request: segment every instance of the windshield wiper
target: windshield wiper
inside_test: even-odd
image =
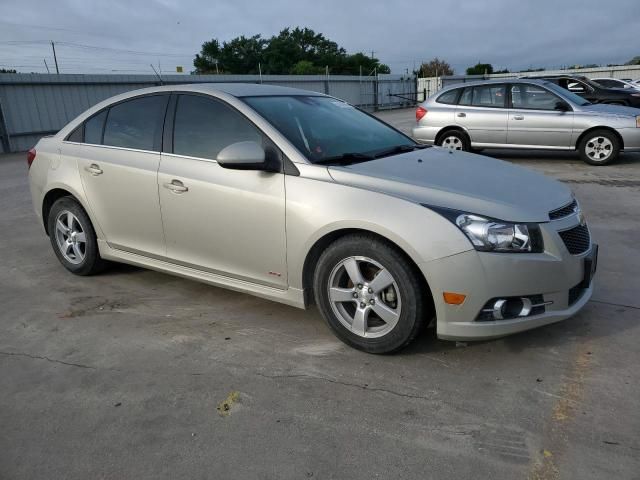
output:
[[[423,149],[428,147],[428,145],[416,144],[411,145],[398,145],[391,148],[379,151],[374,154],[374,158],[380,158],[397,154],[402,153],[413,151],[419,149]]]
[[[355,152],[350,152],[334,156],[321,159],[314,161],[315,164],[319,164],[330,165],[334,164],[339,165],[347,165],[355,163],[363,162],[375,159],[376,157],[368,154]]]

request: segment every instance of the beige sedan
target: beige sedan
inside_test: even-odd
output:
[[[263,85],[219,84],[160,87],[130,92],[102,102],[76,118],[54,136],[42,139],[28,154],[30,185],[34,206],[59,260],[66,269],[81,276],[99,273],[110,261],[130,263],[305,308],[315,303],[337,336],[352,346],[373,353],[394,352],[411,342],[422,328],[434,320],[439,337],[447,339],[480,339],[500,336],[561,320],[578,312],[590,298],[597,251],[576,200],[566,186],[510,164],[466,153],[421,145],[386,124],[340,100],[313,92]]]

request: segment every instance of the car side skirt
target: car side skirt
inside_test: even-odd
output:
[[[249,282],[222,275],[200,270],[193,268],[146,256],[113,248],[105,241],[99,239],[98,242],[100,254],[103,259],[129,264],[202,282],[211,285],[253,295],[262,298],[282,303],[299,308],[305,309],[303,290],[289,287],[283,290]]]

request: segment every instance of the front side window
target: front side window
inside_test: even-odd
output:
[[[511,86],[511,96],[513,108],[520,109],[554,110],[555,110],[557,104],[560,100],[557,96],[543,88],[536,85],[526,84],[519,84]]]
[[[472,106],[476,106],[500,108],[505,106],[505,85],[496,85],[492,84],[488,85],[477,86],[473,88]]]
[[[311,162],[320,162],[343,156],[366,155],[376,156],[392,149],[413,149],[417,145],[413,140],[373,117],[340,100],[328,97],[308,95],[274,96],[243,97],[243,100],[259,114],[268,121],[298,149]]]
[[[153,95],[133,99],[115,105],[110,108],[107,117],[104,132],[103,144],[113,146],[135,149],[154,151],[159,151],[162,128],[166,106],[168,99],[168,95]]]
[[[262,134],[252,123],[236,110],[219,101],[201,96],[191,95],[180,95],[177,102],[174,125],[173,153],[182,155],[215,160],[222,149],[236,142],[251,141],[262,144]]]

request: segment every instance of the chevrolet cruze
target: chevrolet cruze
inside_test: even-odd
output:
[[[464,152],[422,145],[377,119],[336,98],[307,91],[264,85],[212,84],[158,87],[125,93],[94,106],[51,137],[43,138],[28,154],[30,186],[34,206],[59,262],[73,274],[90,275],[101,271],[109,261],[130,263],[304,308],[316,304],[333,332],[348,344],[371,353],[393,352],[409,344],[423,327],[433,321],[440,339],[484,339],[497,337],[562,320],[578,312],[590,298],[597,251],[577,200],[565,185],[508,163]]]

